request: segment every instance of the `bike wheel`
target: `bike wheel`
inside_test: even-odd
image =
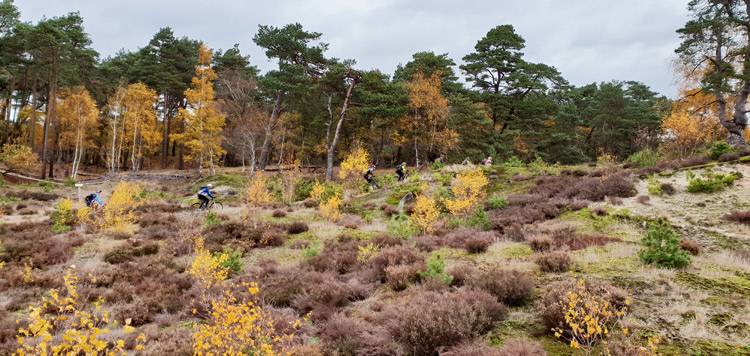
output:
[[[221,212],[223,209],[223,204],[219,202],[214,202],[210,205],[209,209],[217,212]]]
[[[194,202],[191,206],[191,210],[199,210],[201,206],[201,203],[199,202],[195,203]]]

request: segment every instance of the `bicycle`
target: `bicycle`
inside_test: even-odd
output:
[[[90,203],[89,207],[91,210],[92,216],[94,216],[105,206],[94,200]]]
[[[382,187],[378,181],[374,176],[371,180],[372,181],[367,182],[367,186],[369,187],[371,191],[374,190],[379,189]]]
[[[192,204],[191,207],[192,210],[210,210],[220,212],[223,210],[223,204],[220,202],[216,202],[215,199],[211,199],[208,203],[205,204],[201,202],[197,202]]]

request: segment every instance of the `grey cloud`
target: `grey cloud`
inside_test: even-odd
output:
[[[25,0],[17,1],[23,20],[36,22],[44,15],[49,17],[80,10],[96,48],[103,56],[112,55],[122,48],[134,50],[145,45],[159,28],[171,26],[177,35],[203,40],[212,48],[230,48],[235,42],[264,71],[275,67],[251,41],[258,24],[282,25],[292,22],[301,22],[308,30],[322,32],[322,41],[330,43],[329,56],[356,59],[360,67],[368,69],[377,68],[391,74],[398,64],[409,61],[413,53],[429,50],[439,53],[448,53],[459,65],[463,56],[472,51],[475,44],[490,29],[501,24],[512,24],[527,41],[525,53],[528,60],[555,66],[573,84],[579,85],[616,79],[642,81],[658,92],[671,96],[675,95],[668,63],[680,41],[675,31],[687,21],[686,0],[628,1],[574,0],[560,1],[546,0],[524,1],[372,0],[290,1],[266,2],[232,0],[207,2],[190,0],[178,1],[97,1],[93,0],[61,1]]]

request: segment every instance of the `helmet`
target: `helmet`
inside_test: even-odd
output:
[[[371,165],[371,168],[376,168],[376,165]]]
[[[208,189],[209,188],[213,188],[213,186],[210,182],[209,184],[207,184]]]
[[[102,193],[102,190],[99,190],[95,193],[99,194]]]
[[[406,162],[402,162],[401,166],[406,166],[407,163]]]

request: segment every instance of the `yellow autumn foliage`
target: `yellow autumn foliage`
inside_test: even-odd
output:
[[[355,145],[341,163],[340,167],[339,176],[342,179],[346,179],[359,178],[370,166],[370,162],[371,162],[369,153],[359,145]]]
[[[489,183],[488,179],[479,168],[468,171],[464,171],[458,174],[452,188],[455,199],[445,201],[446,206],[451,213],[456,216],[462,218],[466,218],[474,212],[485,194],[484,189]]]
[[[273,197],[268,189],[264,175],[260,172],[256,172],[252,178],[248,186],[245,191],[246,195],[246,199],[249,206],[253,207],[257,207],[269,203],[273,201]]]
[[[336,195],[333,195],[324,202],[320,204],[320,210],[323,217],[332,222],[338,221],[341,215],[340,212],[340,206],[342,202],[341,198]]]
[[[115,186],[107,204],[96,213],[97,221],[99,230],[120,231],[124,231],[128,225],[134,224],[137,220],[136,216],[133,212],[136,207],[143,203],[138,197],[141,189],[138,184],[122,181]]]
[[[438,219],[440,214],[436,202],[432,197],[425,194],[419,194],[417,197],[413,215],[411,217],[421,228],[423,233],[429,233],[435,230],[434,224]]]
[[[316,180],[315,184],[314,185],[310,194],[310,197],[319,203],[321,203],[321,200],[325,192],[325,186],[318,181]]]
[[[717,105],[713,96],[704,93],[699,89],[693,89],[681,93],[681,97],[673,103],[672,110],[662,120],[662,129],[665,140],[660,148],[665,154],[680,157],[689,156],[706,144],[721,138],[725,133],[716,115]]]
[[[110,319],[108,312],[102,310],[103,298],[99,297],[93,304],[92,311],[86,311],[86,298],[81,298],[78,293],[78,277],[72,275],[72,271],[76,266],[71,266],[64,277],[65,292],[63,293],[55,289],[49,290],[49,297],[44,297],[42,307],[29,306],[28,327],[20,328],[17,338],[19,346],[15,353],[20,356],[33,355],[124,355],[124,342],[121,338],[112,342],[102,340],[103,335],[109,333],[108,325],[116,325],[117,321]],[[142,345],[145,341],[145,335],[141,334],[136,338],[138,350],[142,349]],[[125,334],[134,330],[127,320],[124,327]]]

